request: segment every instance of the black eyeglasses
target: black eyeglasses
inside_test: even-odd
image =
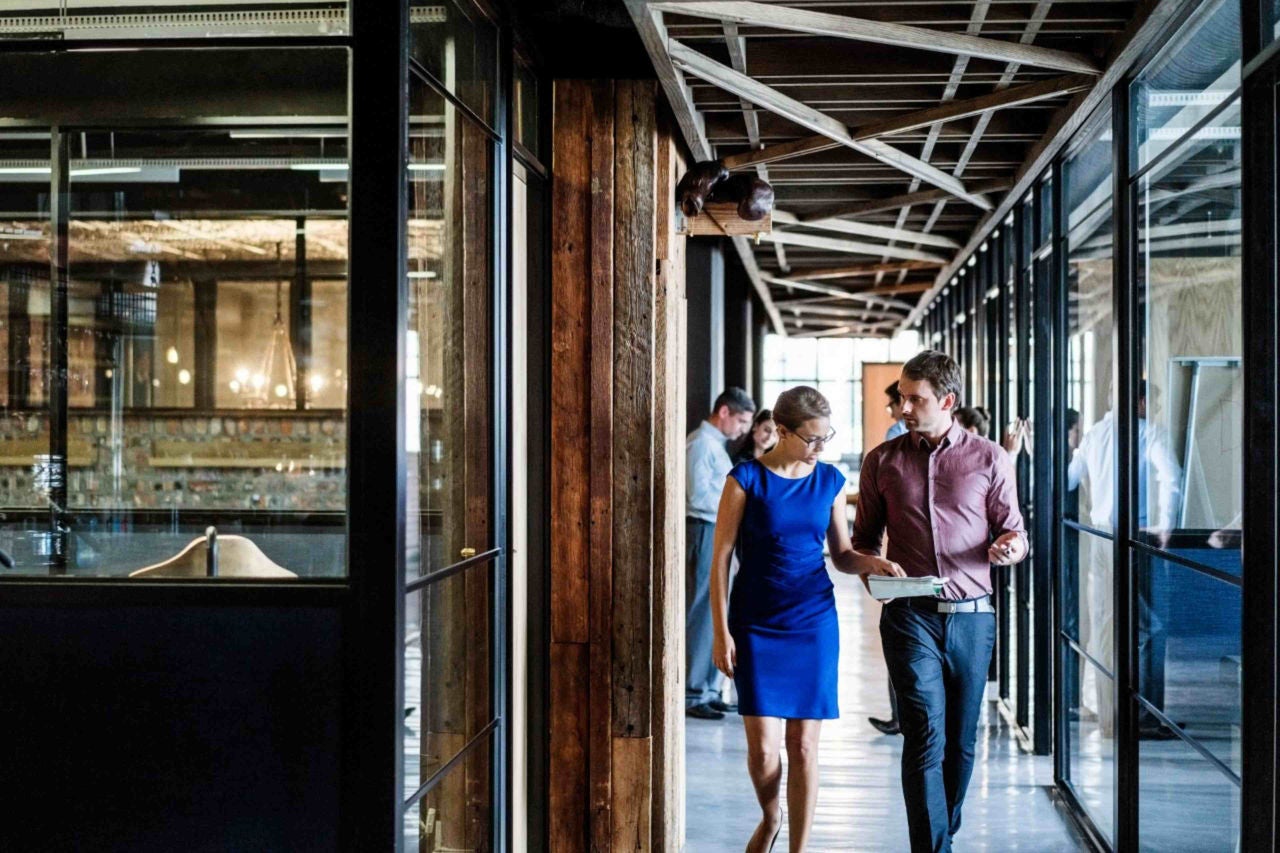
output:
[[[819,437],[807,437],[794,432],[792,434],[794,435],[810,447],[816,444],[820,444],[824,445],[830,444],[837,432],[833,429],[827,435]]]

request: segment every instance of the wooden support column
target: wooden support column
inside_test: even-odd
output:
[[[684,763],[685,621],[685,547],[684,542],[685,488],[684,416],[686,409],[685,384],[671,379],[685,375],[686,349],[685,238],[677,232],[672,190],[687,166],[682,154],[677,123],[666,109],[658,110],[655,199],[657,285],[655,289],[655,362],[658,372],[655,383],[653,514],[654,563],[652,597],[653,623],[652,760],[652,851],[676,853],[684,848],[685,830]]]
[[[682,363],[683,239],[674,233],[672,201],[680,167],[675,150],[676,128],[665,114],[660,128],[658,89],[652,81],[573,81],[555,82],[553,128],[551,411],[551,666],[548,848],[555,851],[679,849],[682,845],[682,594],[683,442],[680,428]]]

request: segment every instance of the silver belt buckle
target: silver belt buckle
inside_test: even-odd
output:
[[[956,602],[944,601],[939,601],[937,604],[937,612],[945,614],[954,614],[958,612],[958,606]]]

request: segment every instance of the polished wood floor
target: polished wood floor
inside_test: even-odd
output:
[[[824,724],[821,748],[821,787],[810,851],[909,851],[909,845],[899,777],[901,738],[882,736],[867,723],[867,716],[887,716],[886,676],[878,634],[879,605],[867,597],[857,579],[836,575],[837,605],[841,621],[840,719]],[[963,827],[954,844],[958,853],[973,851],[1031,851],[1047,853],[1088,849],[1053,797],[1052,759],[1021,753],[993,704],[988,703],[979,737],[978,761],[966,802]],[[739,717],[731,715],[721,722],[687,719],[687,849],[693,853],[740,852],[760,816],[746,771],[745,741]],[[774,850],[787,850],[785,828]]]

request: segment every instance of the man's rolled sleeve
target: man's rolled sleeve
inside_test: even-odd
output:
[[[855,550],[876,555],[881,554],[881,543],[886,523],[884,499],[879,490],[876,480],[876,472],[878,468],[879,455],[873,451],[864,461],[860,473],[858,502],[855,515],[852,543]]]
[[[1011,462],[1004,453],[997,455],[991,486],[987,495],[987,513],[988,521],[993,537],[997,538],[1006,533],[1013,532],[1018,533],[1025,547],[1028,543],[1023,519],[1018,504],[1016,481]]]

